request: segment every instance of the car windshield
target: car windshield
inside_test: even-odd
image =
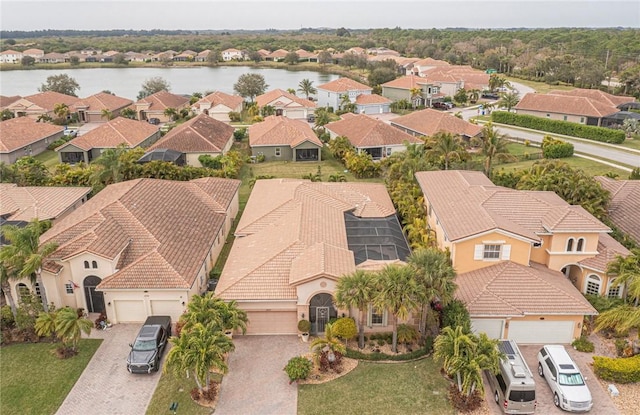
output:
[[[133,349],[136,351],[150,351],[155,350],[156,346],[156,344],[155,340],[136,340],[135,344],[133,345]]]
[[[579,373],[560,373],[558,381],[560,385],[577,386],[584,385],[584,381],[582,375]]]

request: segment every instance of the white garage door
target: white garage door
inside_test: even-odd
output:
[[[572,342],[574,327],[574,321],[511,321],[509,327],[508,338],[522,344],[541,344],[556,343],[567,344]]]
[[[286,114],[287,118],[296,119],[304,119],[305,117],[305,111],[303,110],[286,110]]]
[[[134,322],[144,322],[147,316],[143,300],[114,300],[116,316],[116,318],[119,323]]]
[[[255,311],[247,313],[249,321],[247,329],[247,334],[297,334],[297,315],[296,311],[271,311],[259,312]]]
[[[171,316],[173,321],[177,321],[183,312],[186,306],[182,306],[181,301],[175,300],[152,300],[151,305],[152,315],[166,315]]]
[[[502,339],[504,320],[500,319],[472,319],[471,321],[472,331],[475,333],[479,333],[483,332],[487,334],[489,338],[498,339]]]

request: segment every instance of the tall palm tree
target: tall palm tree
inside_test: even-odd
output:
[[[461,362],[467,352],[473,345],[473,339],[471,334],[465,332],[462,326],[457,326],[454,328],[448,326],[443,328],[442,332],[436,338],[434,342],[434,357],[442,361],[445,372],[450,376],[456,375],[459,390],[462,390],[462,374],[460,370]]]
[[[57,311],[57,315],[55,319],[55,326],[56,334],[63,342],[66,346],[71,348],[71,350],[76,351],[82,333],[89,335],[93,326],[92,320],[79,316],[77,310],[70,307],[66,307]]]
[[[423,297],[423,292],[413,276],[413,272],[410,266],[386,265],[378,274],[376,280],[378,291],[374,299],[374,305],[380,308],[390,310],[393,316],[392,352],[397,353],[397,334],[398,320],[407,318],[410,312],[416,309],[418,304]]]
[[[497,106],[506,108],[508,112],[517,105],[519,101],[519,97],[517,93],[515,92],[507,92],[509,93],[505,93],[501,94],[501,99],[497,102]]]
[[[313,81],[312,81],[308,79],[305,79],[301,80],[298,86],[298,91],[304,93],[307,99],[309,99],[309,96],[317,93],[317,89],[313,86]]]
[[[633,328],[637,328],[640,329],[640,307],[629,305],[631,304],[623,304],[623,305],[610,309],[598,315],[594,328],[595,332],[605,329],[613,329],[619,333],[623,333]]]
[[[248,318],[246,312],[238,307],[236,301],[234,300],[228,302],[220,301],[217,309],[221,316],[222,324],[224,329],[233,331],[237,330],[241,330],[244,335],[246,333]]]
[[[203,295],[193,295],[187,306],[187,312],[182,315],[181,319],[185,324],[182,330],[189,330],[198,324],[209,326],[213,325],[217,327],[221,330],[224,329],[223,317],[220,311],[225,306],[223,300],[215,296],[213,292],[209,291]]]
[[[414,271],[415,277],[425,293],[422,308],[421,326],[423,341],[426,337],[427,332],[426,328],[427,316],[431,309],[431,303],[437,302],[445,306],[454,298],[454,294],[457,287],[455,281],[456,273],[446,253],[436,249],[419,249],[412,252],[408,259],[408,263]]]
[[[8,262],[3,259],[2,251],[4,247],[0,248],[0,249],[0,288],[2,292],[6,297],[7,301],[9,305],[14,318],[17,317],[17,307],[11,291],[11,289],[9,281],[12,279],[17,277],[17,269]]]
[[[619,256],[607,266],[607,273],[617,275],[614,284],[617,286],[624,285],[628,296],[633,299],[636,307],[639,305],[640,297],[640,248],[631,249],[632,254],[626,257]]]
[[[484,167],[484,171],[487,177],[491,178],[492,170],[492,164],[494,159],[504,161],[513,160],[514,156],[510,154],[507,146],[508,142],[504,135],[500,134],[493,126],[491,122],[488,122],[483,128],[480,139],[481,153],[485,156]]]
[[[123,157],[129,150],[125,145],[121,145],[115,148],[106,149],[93,163],[97,167],[92,176],[92,181],[97,184],[107,185],[120,182],[124,180],[125,163],[123,161]]]
[[[418,87],[410,88],[409,92],[412,104],[412,108],[415,109],[416,107],[417,99],[421,97],[422,89]]]
[[[113,119],[114,117],[112,111],[109,111],[111,110],[104,108],[101,112],[101,118],[103,118],[107,120],[108,121]]]
[[[59,118],[63,118],[66,119],[66,118],[70,113],[70,111],[68,105],[63,103],[58,103],[54,105],[53,111],[55,115]]]
[[[366,322],[367,310],[373,300],[374,294],[374,283],[373,274],[363,270],[356,270],[354,273],[343,276],[337,281],[334,295],[336,304],[339,308],[349,308],[354,307],[358,309],[359,313],[358,329],[359,335],[358,345],[360,349],[364,348],[364,330]]]
[[[50,224],[48,221],[40,221],[36,218],[23,228],[19,228],[12,225],[5,225],[3,232],[10,245],[3,246],[2,253],[2,257],[3,263],[20,267],[17,273],[18,278],[30,277],[32,282],[38,284],[42,301],[44,311],[48,312],[48,302],[45,287],[42,278],[42,265],[46,257],[55,251],[58,245],[54,242],[50,242],[40,245],[39,240],[40,236],[49,228]]]
[[[448,170],[449,165],[452,160],[462,160],[467,154],[460,138],[449,133],[443,132],[438,132],[431,138],[430,143],[431,149],[427,153],[428,156],[442,157],[445,165],[445,170]]]

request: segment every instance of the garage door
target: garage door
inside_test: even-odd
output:
[[[143,301],[139,300],[114,300],[116,316],[116,318],[119,323],[134,322],[144,322],[147,316]]]
[[[497,339],[502,339],[504,320],[500,319],[472,319],[471,321],[472,331],[475,333],[479,333],[483,332],[487,334],[490,338]]]
[[[303,110],[287,110],[286,113],[287,118],[296,119],[302,119],[306,118],[305,115],[305,111]]]
[[[166,315],[171,316],[173,321],[175,321],[180,317],[183,312],[185,307],[181,305],[181,300],[152,300],[151,305],[152,315]]]
[[[247,329],[247,334],[297,334],[297,313],[294,311],[271,311],[259,312],[255,311],[247,313],[249,321]]]
[[[529,344],[541,344],[556,343],[567,344],[572,342],[574,327],[574,321],[511,321],[509,327],[508,338],[514,340],[518,343]]]

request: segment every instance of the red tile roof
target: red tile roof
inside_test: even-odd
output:
[[[255,101],[259,107],[269,105],[277,107],[294,107],[315,108],[316,104],[311,101],[297,96],[281,89],[274,89],[256,97]]]
[[[395,145],[401,145],[406,142],[411,143],[424,143],[421,139],[404,132],[385,123],[379,120],[376,120],[366,115],[360,114],[347,117],[341,120],[326,125],[325,128],[337,135],[347,137],[353,146],[357,148],[375,147]]]
[[[20,148],[39,141],[57,134],[60,134],[64,131],[63,127],[45,123],[40,123],[33,119],[28,117],[19,117],[0,122],[0,152],[5,153],[9,153]]]
[[[130,99],[119,97],[105,92],[101,92],[77,101],[73,106],[74,110],[82,109],[93,112],[101,112],[102,110],[117,111],[130,105],[134,102]]]
[[[327,83],[318,86],[317,89],[334,92],[340,93],[341,92],[346,92],[355,90],[364,91],[370,91],[373,89],[368,86],[353,80],[349,78],[342,77]]]
[[[422,135],[431,136],[439,132],[445,132],[460,136],[475,137],[481,133],[482,127],[468,122],[458,118],[451,114],[431,109],[425,109],[423,110],[414,112],[391,120],[391,124],[408,129]]]
[[[609,206],[609,216],[613,223],[623,231],[628,234],[640,244],[640,181],[636,180],[617,180],[597,175],[596,179],[603,187],[611,193],[611,200]]]
[[[200,104],[205,103],[210,103],[212,108],[218,105],[223,105],[229,108],[233,111],[239,108],[243,101],[242,97],[235,95],[230,95],[220,91],[216,91],[204,97],[191,106],[194,108],[200,108]]]
[[[386,97],[381,96],[377,94],[361,94],[356,97],[355,103],[358,105],[384,104],[394,102]]]
[[[406,76],[400,77],[393,80],[385,83],[380,86],[384,87],[402,89],[406,89],[408,90],[414,88],[421,88],[421,85],[425,85],[432,84],[427,78],[416,76],[418,75],[408,75]]]
[[[5,108],[14,102],[15,102],[23,97],[17,95],[15,96],[4,96],[0,95],[0,109],[4,109]]]
[[[619,105],[631,102],[635,102],[635,98],[631,96],[620,96],[614,95],[595,89],[583,89],[577,88],[568,91],[558,90],[554,90],[548,93],[550,94],[557,95],[565,95],[570,96],[583,97],[600,102],[607,106],[613,106],[617,107]]]
[[[88,195],[92,189],[89,187],[39,187],[33,186],[23,187],[19,187],[15,184],[5,183],[0,183],[0,215],[9,220],[18,221],[29,221],[36,217],[42,220],[51,220],[55,219],[80,200]]]
[[[153,135],[158,133],[158,127],[143,121],[132,120],[124,117],[118,117],[100,126],[77,137],[65,144],[55,150],[59,151],[67,146],[72,145],[86,151],[96,148],[114,148],[125,143],[127,147],[133,148],[139,145]]]
[[[13,110],[28,110],[34,107],[42,109],[48,112],[52,112],[56,104],[65,104],[71,107],[74,103],[78,101],[78,98],[73,96],[67,95],[52,91],[47,91],[40,93],[27,96],[12,103],[7,107]]]
[[[281,116],[269,116],[262,121],[249,127],[249,144],[251,147],[258,146],[271,146],[280,145],[294,147],[306,141],[308,141],[321,147],[324,145],[317,137],[307,122],[288,118]]]
[[[582,96],[558,95],[547,94],[527,93],[522,98],[519,103],[515,106],[515,110],[534,111],[538,112],[564,114],[601,118],[619,111],[615,106],[608,105]]]
[[[222,153],[225,148],[233,139],[234,127],[220,121],[214,119],[204,114],[201,114],[176,127],[154,144],[147,150],[162,149],[169,149],[185,153]]]
[[[162,111],[168,108],[179,109],[188,105],[189,103],[189,98],[183,96],[170,93],[167,91],[160,91],[139,100],[135,103],[138,104],[149,105],[149,110]]]

